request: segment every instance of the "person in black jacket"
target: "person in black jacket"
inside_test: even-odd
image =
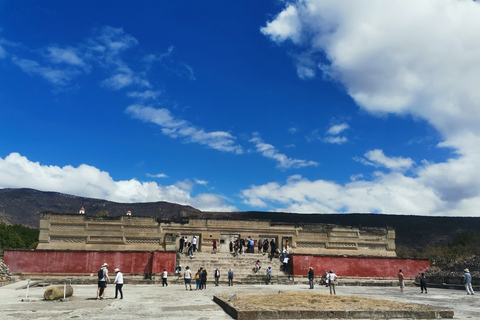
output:
[[[206,290],[207,273],[206,269],[203,269],[203,271],[201,275],[201,290]]]
[[[308,272],[308,276],[310,287],[310,289],[314,289],[314,272],[313,267],[310,267]]]

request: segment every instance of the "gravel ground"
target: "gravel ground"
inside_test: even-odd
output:
[[[304,292],[326,293],[328,288],[316,286],[315,290],[309,290],[307,285],[240,285],[232,287],[224,286],[215,287],[210,285],[205,291],[186,291],[183,285],[171,285],[167,287],[163,287],[156,285],[124,285],[124,300],[114,300],[114,287],[110,285],[107,291],[108,300],[96,301],[96,285],[74,285],[74,295],[65,301],[43,301],[43,294],[47,287],[38,287],[30,288],[28,294],[26,289],[17,289],[26,284],[26,280],[0,287],[0,312],[2,320],[11,319],[136,319],[152,319],[156,318],[180,320],[221,320],[231,319],[225,312],[212,301],[213,295],[254,294],[276,294],[280,291],[285,292],[293,291]],[[430,288],[428,294],[421,294],[419,288],[407,287],[402,295],[396,287],[363,287],[337,286],[337,295],[343,295],[374,298],[400,302],[413,303],[453,309],[455,314],[454,319],[480,319],[480,292],[476,296],[466,295],[466,291]]]

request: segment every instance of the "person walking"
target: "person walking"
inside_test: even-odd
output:
[[[218,266],[215,270],[214,274],[215,280],[215,286],[218,286],[220,274],[220,272],[218,268]]]
[[[166,269],[164,269],[162,279],[162,286],[168,286],[167,280],[168,272],[167,273]]]
[[[332,296],[332,292],[333,290],[333,294],[336,295],[336,289],[335,291],[336,283],[336,279],[338,278],[336,274],[332,272],[334,271],[331,269],[329,274],[328,275],[329,285],[330,289],[330,293]]]
[[[465,285],[466,290],[468,295],[474,295],[474,292],[472,286],[472,282],[471,284],[472,277],[470,273],[468,268],[467,268],[463,270],[465,272],[463,277],[463,281]]]
[[[310,289],[314,289],[314,272],[313,267],[309,267],[308,276],[309,281]]]
[[[213,243],[213,254],[216,254],[217,252],[217,244],[218,246],[217,240],[214,240]]]
[[[257,272],[261,269],[260,262],[258,259],[255,263],[255,274],[257,274]]]
[[[121,273],[119,268],[116,268],[114,271],[116,275],[114,282],[115,286],[116,284],[115,291],[115,295],[114,299],[117,299],[118,295],[118,292],[120,292],[120,299],[123,299],[123,293],[122,289],[123,285],[123,274]]]
[[[405,285],[404,280],[404,276],[402,272],[402,269],[400,269],[398,274],[398,278],[399,282],[400,292],[403,293],[404,287]]]
[[[422,294],[425,290],[425,293],[427,293],[426,280],[424,273],[421,273],[420,278],[420,284],[421,292]]]
[[[233,281],[234,273],[231,268],[230,270],[229,268],[228,275],[228,286],[233,286]]]

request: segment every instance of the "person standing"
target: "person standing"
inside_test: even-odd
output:
[[[420,282],[421,292],[422,294],[425,290],[425,293],[427,293],[426,280],[424,273],[421,273],[420,278]]]
[[[336,295],[336,289],[335,291],[337,275],[334,273],[333,272],[332,268],[329,273],[328,276],[330,291],[331,296],[333,290],[333,294]]]
[[[184,239],[182,236],[179,241],[179,253],[182,253],[183,251],[184,243]]]
[[[276,245],[274,239],[272,239],[270,243],[271,253],[272,257],[275,254],[276,250]]]
[[[214,240],[213,243],[213,253],[216,254],[217,252],[217,247],[218,243],[217,245],[217,240]]]
[[[207,274],[207,273],[206,269],[203,269],[203,271],[201,275],[201,290],[206,290]]]
[[[193,246],[191,242],[190,244],[189,242],[188,247],[187,255],[191,257],[191,258],[195,257],[193,255]]]
[[[108,276],[108,268],[107,270],[108,264],[104,263],[98,272],[98,283],[97,296],[97,300],[104,299],[106,294],[107,281],[111,282]]]
[[[195,276],[196,286],[196,290],[200,290],[201,286],[201,280],[202,268],[199,268]]]
[[[402,269],[400,269],[398,274],[398,278],[399,282],[400,292],[404,293],[403,292],[405,284],[404,281],[404,276],[402,272]]]
[[[288,273],[288,264],[289,260],[288,256],[285,256],[283,260],[283,265],[285,274],[286,273]]]
[[[115,295],[114,299],[117,299],[118,295],[118,292],[120,292],[120,299],[123,299],[123,293],[122,289],[123,285],[123,275],[117,267],[114,271],[116,275],[114,282],[115,286],[116,284],[115,291]]]
[[[469,294],[474,295],[474,291],[473,290],[471,281],[472,279],[471,275],[468,268],[467,268],[463,270],[465,271],[463,278],[463,282],[464,282],[467,293],[469,296]]]
[[[162,279],[162,287],[164,286],[168,286],[167,280],[168,272],[167,273],[166,269],[164,269]]]
[[[193,252],[196,252],[197,248],[197,240],[196,236],[193,236],[192,239],[191,244],[192,242]]]
[[[215,280],[215,286],[219,286],[218,285],[220,274],[220,270],[219,272],[218,266],[215,270],[214,274]]]
[[[191,285],[191,271],[188,265],[184,273],[184,277],[185,287],[187,291],[187,285],[191,286],[190,287],[190,290],[192,290]]]
[[[314,272],[313,267],[310,267],[308,273],[308,277],[309,281],[310,289],[314,289]]]
[[[228,274],[228,286],[233,286],[233,280],[234,274],[232,270],[233,269],[229,269]]]
[[[267,266],[266,273],[266,283],[269,284],[271,280],[271,274],[272,270],[270,266],[268,268]]]

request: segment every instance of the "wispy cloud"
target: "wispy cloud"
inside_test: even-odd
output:
[[[345,130],[349,128],[349,125],[346,123],[341,123],[343,124],[333,125],[327,130],[327,134],[333,135],[337,135],[344,131]]]
[[[249,141],[255,144],[255,148],[257,152],[261,153],[263,156],[277,161],[277,168],[284,169],[294,168],[298,168],[310,166],[317,166],[318,164],[317,162],[298,159],[288,158],[285,154],[281,154],[273,145],[266,143],[261,139],[258,133],[255,133],[253,138]]]
[[[27,59],[19,59],[16,57],[12,57],[12,62],[22,69],[25,73],[33,75],[37,75],[42,77],[53,84],[57,85],[62,86],[66,85],[70,80],[79,74],[78,70],[72,69],[56,69],[46,66],[41,65],[35,61]]]
[[[194,179],[195,183],[201,185],[207,186],[209,182],[205,180]]]
[[[167,175],[163,173],[157,174],[151,174],[147,173],[146,176],[153,178],[165,178],[169,177]]]
[[[161,90],[151,91],[153,90],[147,90],[142,92],[136,91],[128,92],[127,95],[127,97],[138,99],[142,101],[149,100],[156,100],[158,96],[159,96],[163,93],[162,92]]]
[[[357,157],[353,159],[367,165],[378,167],[384,167],[393,170],[397,170],[399,171],[406,170],[412,167],[415,163],[411,158],[395,157],[386,157],[382,150],[377,149],[368,151],[364,154],[365,158]]]
[[[184,138],[186,142],[202,144],[217,150],[239,154],[243,153],[243,148],[235,143],[235,137],[229,133],[224,131],[218,131],[208,132],[198,128],[187,121],[179,119],[176,119],[166,108],[156,109],[148,106],[138,105],[132,105],[127,108],[125,112],[134,118],[147,122],[155,123],[160,126],[163,134],[173,138]]]

